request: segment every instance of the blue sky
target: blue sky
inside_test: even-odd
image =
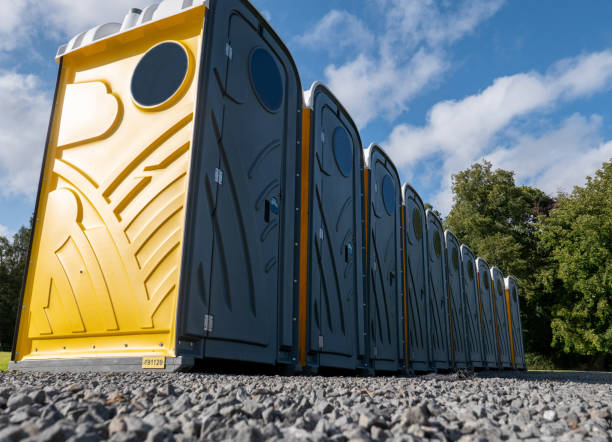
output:
[[[584,1],[422,0],[331,0],[323,1],[253,0],[256,7],[261,10],[286,43],[295,58],[305,89],[316,79],[328,84],[357,120],[365,147],[372,141],[381,144],[394,159],[403,180],[411,183],[424,197],[445,215],[452,206],[451,175],[486,157],[494,166],[514,170],[519,184],[534,185],[551,194],[572,189],[612,157],[612,26],[612,2],[601,0]],[[33,208],[57,68],[54,57],[57,48],[79,32],[106,21],[120,21],[129,8],[147,6],[151,0],[46,0],[0,0],[3,12],[0,21],[0,235],[13,233],[30,218]]]

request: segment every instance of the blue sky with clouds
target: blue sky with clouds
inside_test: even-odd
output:
[[[536,186],[551,194],[572,189],[612,157],[612,26],[612,3],[606,0],[577,1],[429,0],[330,0],[324,1],[254,0],[254,4],[268,19],[292,51],[306,89],[315,79],[327,83],[358,122],[364,144],[378,141],[393,157],[403,179],[418,189],[424,199],[446,214],[452,205],[451,175],[486,157],[497,167],[513,170],[519,183]],[[53,58],[57,48],[75,34],[106,21],[120,21],[128,8],[147,6],[152,0],[0,0],[0,159],[0,235],[14,232],[30,218],[33,208],[57,68]]]

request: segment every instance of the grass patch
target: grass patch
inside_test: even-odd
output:
[[[7,371],[8,369],[8,364],[10,360],[11,354],[10,352],[0,352],[0,371]]]

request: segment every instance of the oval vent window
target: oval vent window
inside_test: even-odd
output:
[[[347,177],[351,175],[353,159],[353,148],[351,140],[345,128],[342,127],[338,127],[334,130],[332,143],[335,160],[338,168],[343,176]]]
[[[392,180],[389,175],[385,175],[382,182],[382,190],[383,202],[386,210],[389,215],[393,214],[395,209],[395,188]]]
[[[180,44],[176,42],[164,42],[153,47],[141,58],[134,71],[131,81],[131,92],[134,102],[142,108],[156,108],[165,104],[177,94],[186,81],[189,67],[189,57],[186,49]]]
[[[438,231],[436,231],[434,235],[434,250],[437,257],[440,257],[441,255],[441,240],[440,235]]]
[[[271,53],[267,50],[263,48],[257,48],[251,53],[250,62],[250,74],[253,88],[258,99],[265,108],[271,112],[277,112],[282,105],[284,93],[283,83],[281,73],[275,60]]]
[[[423,235],[422,232],[423,227],[422,224],[421,215],[419,211],[415,208],[413,211],[412,221],[413,223],[413,228],[415,237],[419,240],[421,240]]]

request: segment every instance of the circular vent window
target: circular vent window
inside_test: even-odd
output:
[[[434,235],[434,250],[437,257],[440,257],[441,255],[441,240],[440,235],[438,231],[436,231]]]
[[[413,228],[415,237],[419,240],[421,240],[423,235],[422,232],[423,227],[420,212],[415,208],[413,211],[412,221],[413,223]]]
[[[349,135],[344,127],[338,127],[334,130],[332,142],[335,160],[338,168],[343,176],[347,177],[351,175],[353,159],[353,147]]]
[[[250,75],[253,88],[258,99],[263,106],[270,112],[277,112],[280,108],[282,104],[284,93],[283,83],[281,73],[275,60],[271,53],[267,50],[263,48],[257,48],[251,53],[250,62]]]
[[[133,73],[131,81],[131,92],[134,102],[139,106],[146,109],[155,109],[169,103],[172,98],[176,97],[187,83],[189,70],[189,56],[186,48],[178,42],[163,42],[150,49],[139,61]]]
[[[386,210],[389,215],[393,214],[395,209],[395,190],[392,179],[389,175],[385,175],[382,182],[382,190],[383,202]]]

